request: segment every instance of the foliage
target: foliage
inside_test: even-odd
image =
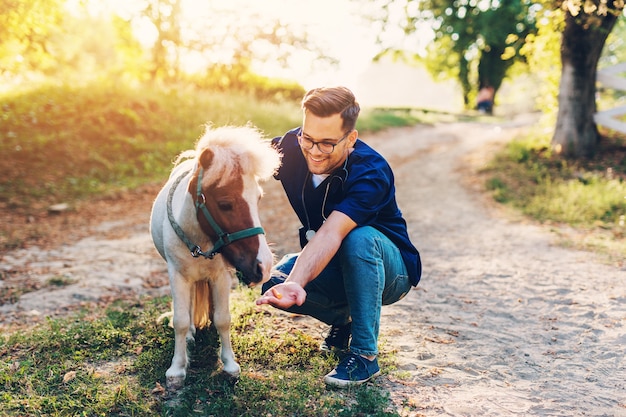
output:
[[[3,86],[7,91],[15,86],[39,83],[43,80],[67,80],[75,84],[93,81],[101,77],[141,79],[147,68],[142,49],[133,35],[129,23],[115,17],[106,19],[80,7],[67,8],[68,1],[46,1],[0,0],[14,4],[0,9],[0,21],[20,28],[6,33],[1,33],[4,28],[0,29],[0,72],[5,82]]]
[[[555,121],[558,108],[558,92],[561,75],[560,46],[561,33],[563,28],[563,17],[561,13],[548,8],[544,8],[541,15],[537,20],[537,33],[528,35],[526,44],[519,50],[526,58],[529,70],[538,80],[537,108],[541,111],[544,126],[553,126]]]
[[[346,416],[358,415],[381,416],[398,416],[395,412],[387,411],[389,404],[388,394],[375,384],[346,391],[327,390],[322,381],[323,374],[333,367],[336,359],[320,355],[317,351],[319,341],[300,331],[275,332],[276,322],[284,320],[254,307],[252,290],[240,289],[233,294],[233,346],[243,371],[237,384],[220,373],[217,352],[219,344],[215,329],[199,331],[194,345],[190,346],[192,360],[185,388],[176,394],[169,394],[163,389],[166,370],[173,352],[173,330],[164,323],[157,324],[158,315],[168,309],[168,300],[164,298],[134,302],[117,301],[103,311],[84,311],[75,316],[64,319],[53,319],[31,330],[23,330],[0,339],[0,383],[3,388],[0,404],[4,416],[37,415],[61,416],[100,415],[169,416],[212,415],[263,416],[269,415]]]
[[[182,43],[181,30],[181,24],[182,6],[180,1],[176,0],[149,0],[145,2],[145,9],[143,15],[150,21],[157,34],[152,46],[152,54],[150,75],[152,79],[177,79],[179,70],[179,54],[177,48]]]
[[[624,13],[617,21],[613,29],[608,38],[599,63],[599,68],[615,65],[622,62],[626,62],[626,15]]]
[[[0,91],[46,79],[84,85],[105,79],[144,83],[149,80],[158,85],[174,85],[188,82],[190,78],[217,91],[233,90],[256,94],[258,98],[274,97],[291,98],[303,95],[302,87],[293,82],[271,80],[255,74],[255,64],[276,63],[286,65],[295,54],[301,57],[304,50],[315,66],[334,66],[338,61],[326,55],[321,47],[309,39],[307,28],[248,11],[243,13],[238,4],[214,2],[186,2],[170,0],[149,0],[125,5],[87,0],[67,2],[60,0],[47,1],[0,0],[0,76],[3,80]]]
[[[625,5],[624,0],[553,0],[552,2],[555,7],[560,8],[573,16],[578,16],[584,20],[590,19],[587,23],[596,25],[600,23],[599,17],[611,14],[616,15],[620,15]]]
[[[50,37],[58,32],[61,25],[63,12],[63,0],[0,0],[0,77],[6,73],[17,74],[35,69],[45,71],[54,65],[54,56],[55,52],[51,47]]]
[[[286,65],[292,57],[304,49],[318,61],[332,65],[336,64],[336,60],[327,56],[322,48],[309,39],[306,29],[300,25],[266,16],[250,10],[242,10],[241,2],[184,2],[177,0],[147,0],[128,10],[122,18],[131,26],[140,26],[152,30],[153,37],[144,39],[144,45],[148,51],[149,75],[152,80],[168,82],[177,81],[186,74],[199,74],[207,78],[216,70],[221,77],[229,73],[224,71],[224,66],[238,71],[230,80],[235,79],[240,74],[250,74],[256,62],[274,62]]]
[[[615,26],[608,38],[598,65],[599,72],[617,64],[626,62],[626,14],[623,14],[617,21]],[[626,92],[614,89],[602,84],[598,84],[598,97],[597,104],[599,110],[604,110],[626,105]],[[622,74],[623,78],[626,74]],[[626,120],[623,116],[622,120]]]
[[[304,96],[305,92],[304,88],[296,82],[267,77],[252,73],[249,68],[239,65],[216,64],[211,67],[203,74],[195,74],[184,76],[185,82],[203,89],[225,92],[238,92],[252,95],[258,99],[263,100],[281,100],[298,101]]]
[[[526,60],[519,52],[529,34],[535,33],[536,8],[531,0],[501,1],[485,1],[431,0],[425,1],[405,0],[403,30],[408,35],[420,31],[423,26],[431,25],[436,37],[427,50],[426,63],[433,74],[447,73],[452,74],[458,78],[463,89],[464,101],[468,107],[477,91],[484,86],[492,86],[497,91],[511,66],[516,62]],[[392,0],[386,4],[399,2]],[[396,22],[388,22],[391,26]],[[382,18],[388,19],[389,15]]]

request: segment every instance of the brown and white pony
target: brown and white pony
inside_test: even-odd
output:
[[[269,178],[280,165],[280,156],[254,127],[228,127],[208,128],[206,133],[199,139],[195,149],[183,152],[178,159],[168,181],[155,199],[151,213],[150,228],[153,241],[159,253],[167,262],[173,306],[173,325],[175,333],[175,350],[171,365],[166,374],[167,389],[179,389],[184,383],[188,363],[187,340],[193,340],[196,330],[212,322],[217,330],[221,344],[220,358],[225,372],[235,377],[239,375],[240,367],[235,359],[230,340],[230,323],[229,298],[234,268],[245,285],[253,286],[268,280],[274,259],[260,224],[258,205],[262,192],[259,181]]]

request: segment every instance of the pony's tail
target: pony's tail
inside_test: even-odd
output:
[[[210,301],[211,293],[210,288],[207,281],[196,281],[194,311],[193,318],[196,329],[201,329],[208,326],[210,324],[211,312],[211,305]]]

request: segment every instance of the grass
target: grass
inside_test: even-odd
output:
[[[0,201],[10,208],[21,209],[56,202],[66,202],[117,189],[131,188],[166,177],[174,157],[182,150],[191,148],[202,133],[206,122],[218,125],[252,123],[268,135],[277,135],[286,127],[298,123],[298,109],[296,103],[260,103],[246,96],[201,92],[193,93],[185,89],[138,89],[104,86],[99,85],[88,88],[50,87],[13,94],[0,99],[1,118],[0,139],[0,151],[4,157],[0,163]]]
[[[511,141],[502,151],[497,154],[483,171],[486,176],[486,186],[495,200],[541,223],[554,225],[554,230],[563,234],[565,245],[605,253],[610,261],[622,265],[626,257],[626,138],[611,132],[604,132],[604,138],[596,155],[592,158],[577,160],[558,158],[549,150],[549,137],[532,131],[528,136]],[[563,225],[572,228],[573,234],[558,226]]]
[[[52,86],[8,94],[0,98],[0,151],[4,157],[0,161],[0,205],[12,210],[37,210],[59,202],[69,202],[112,191],[134,188],[147,183],[160,181],[169,174],[172,161],[180,151],[192,148],[207,122],[217,126],[226,124],[241,125],[250,123],[256,126],[268,137],[274,137],[301,123],[301,113],[298,102],[261,102],[251,96],[194,90],[183,86],[176,88],[138,88],[99,85],[86,88],[76,88]],[[373,110],[364,112],[358,128],[364,131],[375,131],[386,127],[415,124],[420,121],[417,114]]]
[[[262,416],[273,415],[296,416],[397,416],[389,407],[389,396],[374,384],[349,390],[328,390],[322,382],[322,375],[334,366],[334,359],[318,354],[316,339],[297,330],[277,335],[273,316],[253,306],[254,292],[241,288],[233,294],[240,299],[233,307],[233,348],[242,368],[242,375],[236,383],[218,371],[218,339],[215,330],[203,330],[198,333],[195,344],[190,347],[192,361],[184,388],[177,395],[167,394],[163,388],[166,370],[173,354],[173,330],[164,323],[157,324],[157,317],[169,308],[169,299],[159,298],[132,303],[125,301],[116,302],[104,311],[85,311],[76,316],[62,319],[49,319],[44,325],[0,338],[0,407],[3,416],[151,416],[155,415],[170,416],[208,415],[225,416]],[[380,360],[390,362],[388,355],[383,354]]]
[[[191,351],[192,361],[185,388],[175,397],[163,391],[165,373],[173,353],[172,329],[155,321],[159,315],[169,309],[169,298],[146,299],[138,302],[117,301],[105,309],[89,310],[0,336],[0,408],[3,416],[152,416],[225,415],[248,416],[394,416],[388,394],[375,383],[348,391],[327,390],[321,381],[323,374],[334,367],[335,360],[317,354],[317,341],[297,329],[278,333],[275,314],[255,308],[249,291],[241,288],[233,293],[233,347],[244,372],[236,384],[218,372],[218,339],[214,331],[201,331]],[[174,154],[193,146],[208,121],[216,125],[253,123],[271,138],[300,123],[298,102],[260,102],[248,96],[177,88],[153,89],[99,85],[80,89],[54,86],[0,96],[0,208],[27,216],[53,203],[74,201],[156,182],[168,175]],[[550,153],[546,136],[532,132],[529,136],[509,143],[482,173],[495,200],[543,223],[567,224],[586,232],[584,241],[570,244],[607,252],[615,262],[623,262],[626,251],[624,219],[626,212],[626,149],[624,138],[613,136],[605,141],[597,157],[583,161],[561,160]],[[358,128],[363,132],[432,121],[433,116],[409,109],[364,109]],[[63,286],[71,283],[66,276],[55,276],[45,283],[49,286]],[[393,356],[384,352],[380,357],[383,370],[393,368]],[[0,292],[0,299],[9,302],[20,294]],[[22,245],[18,240],[0,248],[5,250]]]
[[[372,108],[370,109],[364,109],[360,115],[357,128],[360,132],[374,132],[389,128],[413,125],[429,121],[429,115],[416,110],[392,109],[378,109]]]

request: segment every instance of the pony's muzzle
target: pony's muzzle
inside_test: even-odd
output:
[[[249,256],[244,254],[233,263],[233,264],[239,272],[238,274],[241,282],[250,287],[253,287],[260,283],[264,283],[269,280],[274,260],[274,256],[266,242],[264,235],[259,235],[259,245],[255,257]],[[228,249],[233,249],[237,247],[238,243],[237,241],[233,245],[228,247]],[[247,251],[246,254],[250,254],[251,251]]]
[[[250,288],[251,288],[255,287],[258,283],[262,282],[264,277],[264,267],[262,261],[258,260],[257,259],[256,267],[252,279],[251,278],[247,284]]]
[[[256,286],[257,284],[266,282],[269,278],[270,274],[271,265],[268,266],[266,263],[258,259],[257,258],[252,266],[245,268],[241,267],[237,268],[237,275],[240,281],[251,288]]]

